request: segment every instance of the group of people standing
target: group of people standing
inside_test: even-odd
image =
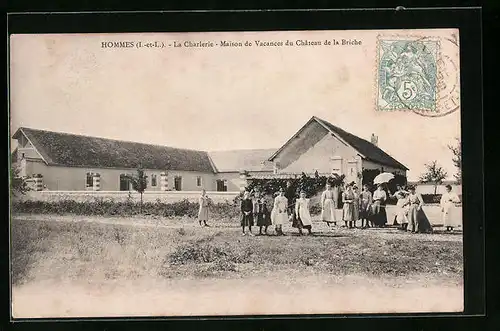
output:
[[[372,195],[368,185],[364,185],[360,193],[355,183],[347,184],[341,194],[339,186],[334,187],[328,182],[320,200],[321,208],[321,220],[329,226],[340,221],[344,222],[344,228],[356,228],[357,221],[361,221],[361,228],[376,227],[383,227],[387,225],[386,203],[389,198],[397,198],[396,209],[396,214],[393,221],[393,225],[400,225],[399,229],[414,233],[428,233],[433,231],[432,226],[423,209],[424,201],[413,185],[406,188],[398,184],[397,189],[393,194],[389,193],[385,184],[379,184]],[[309,235],[312,235],[312,219],[310,213],[310,201],[304,191],[299,192],[299,197],[289,181],[285,189],[280,188],[271,206],[269,199],[258,191],[253,192],[245,191],[241,203],[241,220],[242,234],[246,235],[246,228],[249,235],[253,235],[252,226],[259,226],[259,235],[268,235],[268,228],[274,225],[276,235],[283,236],[283,224],[291,220],[293,227],[298,229],[300,235],[304,234],[302,229],[307,229]],[[461,199],[453,192],[451,185],[446,185],[446,194],[443,194],[440,203],[443,223],[447,231],[451,231],[457,226],[456,222],[457,218],[454,214],[455,206]],[[207,227],[209,199],[204,189],[199,199],[200,208],[198,216],[199,224]],[[342,207],[341,220],[337,219],[336,210],[338,209],[339,195],[341,195]]]
[[[333,187],[327,182],[326,189],[322,194],[320,202],[322,207],[321,220],[327,223],[329,227],[332,223],[336,225],[337,221],[343,221],[346,228],[355,228],[359,219],[362,228],[373,227],[382,227],[386,225],[387,221],[387,217],[385,209],[385,205],[387,200],[387,194],[382,185],[378,185],[377,190],[372,194],[369,190],[368,185],[363,185],[363,190],[359,192],[357,185],[353,183],[347,184],[344,191],[341,193],[342,209],[342,215],[340,220],[338,220],[335,211],[338,207],[339,186]]]
[[[414,233],[428,233],[433,231],[432,226],[423,209],[424,202],[421,195],[417,193],[415,186],[409,186],[406,190],[402,185],[397,185],[397,190],[392,194],[388,193],[386,185],[382,184],[377,185],[377,189],[372,194],[369,190],[368,185],[363,185],[362,191],[358,192],[357,186],[353,183],[346,185],[345,191],[342,194],[342,220],[348,228],[356,227],[356,222],[360,219],[362,228],[373,227],[383,227],[387,225],[386,203],[389,198],[397,198],[396,209],[393,225],[400,225],[399,229]],[[442,217],[442,221],[447,231],[452,231],[457,225],[458,217],[454,214],[456,204],[461,202],[458,195],[452,191],[452,186],[446,185],[446,194],[443,194],[440,203]],[[321,219],[329,225],[332,223],[336,225],[337,219],[335,212],[337,208],[338,195],[329,183],[326,188],[321,197],[321,202],[322,210]]]
[[[248,228],[248,233],[253,236],[252,226],[256,224],[259,228],[259,235],[268,235],[268,227],[274,224],[276,236],[284,236],[283,225],[291,219],[293,227],[298,229],[301,236],[303,234],[302,229],[308,230],[308,234],[312,236],[312,219],[309,210],[309,202],[304,191],[300,192],[299,197],[295,200],[295,192],[291,187],[289,182],[286,189],[281,188],[278,190],[277,195],[271,208],[268,207],[268,202],[267,197],[256,190],[253,194],[253,198],[251,192],[245,191],[241,204],[242,219],[241,217],[242,234],[246,235],[245,229]]]

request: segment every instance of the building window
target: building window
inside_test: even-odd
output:
[[[87,173],[86,176],[86,188],[92,188],[93,186],[93,174],[91,173]]]
[[[275,162],[273,168],[273,172],[274,174],[278,174],[278,173],[280,169],[280,164],[279,162]]]
[[[129,191],[129,180],[127,176],[128,175],[122,174],[120,176],[120,191]]]
[[[174,190],[179,191],[183,190],[182,189],[182,177],[180,176],[175,176],[174,179]]]
[[[25,157],[25,153],[22,153],[21,155],[21,159],[24,159]]]
[[[227,192],[227,180],[217,180],[216,183],[216,188],[218,192]]]
[[[196,179],[196,183],[197,187],[201,187],[202,185],[202,178],[201,176],[197,176]]]
[[[331,173],[333,174],[342,175],[342,159],[338,157],[332,157],[331,160]]]
[[[151,186],[157,186],[157,176],[156,174],[152,174],[151,177]]]

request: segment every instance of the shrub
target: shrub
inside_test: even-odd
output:
[[[203,244],[199,242],[195,242],[182,246],[177,247],[177,249],[171,254],[169,259],[171,264],[185,264],[191,262],[205,262],[203,263],[215,262],[220,259],[226,256],[226,254],[221,248],[207,244]]]
[[[440,203],[440,202],[442,195],[443,194],[422,194],[421,197],[422,195],[423,202],[428,204],[431,203]]]
[[[344,182],[345,176],[333,175],[329,177],[316,175],[312,177],[302,173],[302,175],[287,179],[276,178],[268,179],[250,179],[250,183],[247,188],[247,190],[252,190],[257,188],[260,192],[267,194],[274,194],[281,188],[285,188],[287,183],[287,182],[291,182],[291,187],[295,190],[297,197],[300,190],[304,190],[309,197],[313,196],[320,192],[324,189],[327,182],[335,186],[341,186]]]
[[[110,199],[96,198],[94,200],[81,202],[69,199],[49,202],[45,201],[24,200],[12,201],[11,207],[13,212],[21,213],[44,214],[65,214],[109,216],[127,216],[139,214],[141,209],[140,203],[129,200],[123,202]],[[186,199],[172,203],[163,203],[159,201],[153,202],[147,202],[143,204],[142,208],[144,212],[150,215],[169,217],[196,217],[198,212],[199,206],[197,202],[191,202]],[[210,208],[210,217],[215,218],[234,218],[239,216],[239,209],[232,202],[221,202],[223,203],[212,204]]]

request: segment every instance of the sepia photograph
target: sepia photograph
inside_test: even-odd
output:
[[[10,189],[11,307],[12,318],[157,317],[323,314],[450,313],[464,311],[464,284],[460,69],[460,41],[458,29],[379,30],[53,34],[11,34],[9,42]]]

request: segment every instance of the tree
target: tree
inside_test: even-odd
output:
[[[140,213],[142,213],[143,201],[143,194],[147,187],[147,177],[149,176],[146,176],[141,166],[137,170],[136,174],[127,175],[128,180],[131,182],[133,189],[139,193],[140,193]]]
[[[443,181],[448,175],[446,171],[440,166],[437,163],[437,161],[432,161],[431,163],[427,164],[425,164],[426,170],[420,177],[419,180],[422,183],[434,183],[434,194],[436,194],[437,190],[437,186],[441,184]]]
[[[30,190],[29,186],[27,184],[25,179],[20,176],[19,175],[19,170],[16,166],[11,166],[10,171],[10,183],[11,191],[12,195],[17,196],[19,193],[23,195]]]
[[[454,164],[454,165],[457,169],[457,173],[453,175],[459,185],[461,182],[462,170],[461,151],[461,140],[458,138],[456,138],[456,144],[455,146],[451,145],[448,145],[448,149],[452,152],[453,156],[452,160]]]

